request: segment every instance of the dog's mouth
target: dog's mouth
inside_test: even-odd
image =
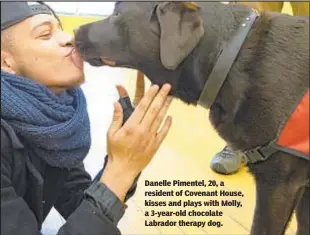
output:
[[[90,59],[84,60],[92,66],[97,67],[104,66],[104,65],[101,59],[99,58],[92,58]]]
[[[122,61],[118,61],[110,59],[104,56],[98,56],[92,55],[95,53],[87,53],[86,49],[80,44],[77,41],[76,46],[77,50],[79,51],[84,61],[88,63],[92,66],[97,67],[105,66],[118,67],[128,68],[132,69],[136,69],[135,67],[127,63]]]
[[[123,62],[119,61],[112,60],[107,58],[108,57],[99,57],[95,58],[87,59],[85,61],[89,63],[92,66],[99,67],[103,66],[120,67],[124,68],[137,69],[133,67],[133,66]]]

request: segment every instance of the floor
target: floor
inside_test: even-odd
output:
[[[173,125],[167,137],[151,163],[144,171],[139,182],[139,186],[135,195],[128,203],[128,208],[119,225],[122,235],[154,235],[161,234],[168,235],[172,234],[245,235],[249,234],[251,226],[255,200],[255,183],[245,167],[235,175],[227,176],[218,175],[212,172],[209,166],[211,159],[216,152],[222,149],[224,143],[209,124],[207,110],[186,105],[175,99],[168,113],[173,116]],[[86,168],[93,176],[100,170],[106,151],[106,133],[112,117],[112,102],[117,99],[115,84],[124,84],[129,90],[131,97],[134,90],[136,73],[128,69],[104,68],[94,68],[86,65],[87,82],[83,86],[87,99],[91,122],[93,144],[90,152],[85,161]],[[154,218],[145,216],[145,212],[153,209],[157,211],[176,211],[181,208],[163,207],[146,207],[145,200],[158,201],[183,201],[227,200],[238,199],[243,207],[199,207],[200,210],[217,209],[223,212],[223,216],[193,217],[164,217],[164,219],[177,221],[180,219],[188,221],[220,221],[223,226],[219,228],[215,226],[206,226],[202,228],[187,226],[155,227],[145,226],[145,220],[150,220]],[[168,187],[153,187],[145,186],[145,180],[155,181],[166,180],[175,180],[188,181],[195,180],[215,181],[219,184],[224,183],[221,189],[229,191],[241,191],[245,197],[234,198],[230,197],[184,197],[173,196],[169,197],[144,197],[145,191],[160,189],[165,190],[172,190]],[[65,222],[54,209],[45,222],[42,232],[46,235],[56,234],[59,227]],[[174,192],[182,189],[194,191],[205,190],[212,191],[212,186],[205,189],[201,187],[173,187]],[[288,235],[296,234],[296,222],[294,217],[287,231]]]

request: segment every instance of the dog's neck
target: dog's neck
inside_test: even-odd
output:
[[[204,22],[212,22],[214,25],[205,25],[205,34],[198,46],[184,62],[182,69],[179,73],[176,96],[188,103],[196,105],[205,84],[216,62],[223,45],[228,42],[250,13],[251,9],[245,7],[240,5],[230,5],[214,4],[214,9],[210,8],[206,15]],[[225,133],[220,129],[229,127],[230,130],[234,131],[233,125],[233,121],[238,113],[241,104],[244,99],[244,95],[246,91],[251,84],[246,70],[240,68],[246,68],[250,60],[245,60],[239,57],[235,62],[223,85],[210,109],[210,120],[214,127],[222,134],[223,139],[230,140],[232,145],[235,139],[240,140],[237,133]],[[247,50],[247,59],[254,52]],[[253,38],[255,27],[252,28],[252,34],[248,36]],[[251,39],[247,39],[245,45],[251,44]],[[225,17],[217,17],[219,16],[227,16]]]

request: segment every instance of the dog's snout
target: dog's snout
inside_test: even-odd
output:
[[[75,36],[75,40],[78,42],[80,41],[81,42],[89,41],[89,37],[88,33],[89,31],[89,27],[85,26],[80,26],[82,27],[76,28],[73,30]]]
[[[102,66],[102,62],[99,60],[100,55],[97,48],[96,49],[96,44],[92,41],[90,39],[90,34],[89,36],[90,28],[90,24],[88,25],[83,25],[77,28],[73,29],[75,42],[75,46],[80,53],[83,57],[83,59],[91,64],[91,65],[96,66]]]

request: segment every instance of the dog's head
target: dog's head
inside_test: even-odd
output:
[[[113,14],[103,20],[81,26],[75,33],[76,45],[86,62],[94,66],[98,66],[107,65],[119,67],[127,67],[137,69],[153,77],[152,82],[161,85],[165,82],[169,81],[168,75],[177,70],[180,65],[193,50],[196,47],[204,33],[203,21],[200,15],[200,8],[196,3],[190,2],[116,2]]]

